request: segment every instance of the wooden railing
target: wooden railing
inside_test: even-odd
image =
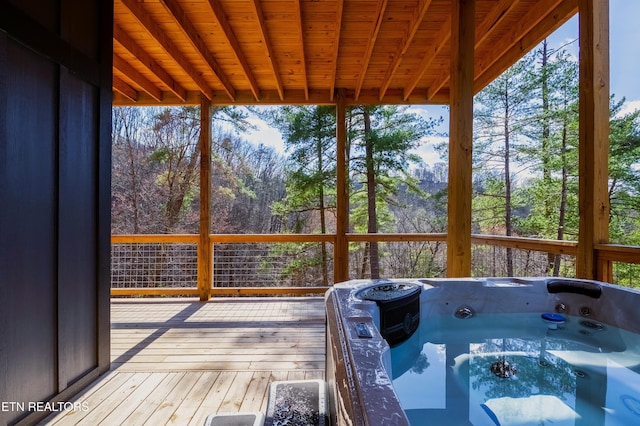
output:
[[[177,295],[202,296],[202,289],[198,287],[199,262],[208,262],[212,276],[205,290],[209,296],[231,295],[322,294],[332,285],[333,249],[329,247],[335,245],[336,234],[210,234],[209,243],[213,249],[211,259],[198,259],[199,236],[194,234],[180,235],[112,235],[112,296]],[[575,258],[579,246],[575,242],[487,235],[472,235],[473,248],[491,246],[503,249],[507,248],[527,254],[537,253],[540,258],[550,254]],[[347,234],[347,241],[355,245],[376,241],[383,245],[424,243],[446,245],[446,234]],[[640,264],[640,248],[602,243],[596,247],[598,261],[608,273],[605,281],[613,281],[615,264]],[[296,258],[303,251],[310,251],[318,257],[325,252],[324,270],[318,265],[304,266],[308,258]],[[433,272],[433,276],[446,275],[446,258],[439,257],[433,261],[442,263],[440,271]],[[360,269],[352,266],[349,278],[360,278],[354,271]],[[289,265],[297,260],[301,265],[297,270]]]

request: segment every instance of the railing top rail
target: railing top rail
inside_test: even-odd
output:
[[[596,244],[595,248],[598,252],[598,256],[601,260],[623,262],[636,264],[640,264],[640,247],[636,246],[629,246],[614,244]]]
[[[414,241],[419,242],[442,241],[446,241],[447,237],[447,233],[370,233],[348,233],[347,236],[348,241],[353,242],[369,242],[373,241],[384,242],[403,242]]]
[[[336,234],[210,234],[210,241],[214,243],[255,243],[288,242],[325,242],[334,243],[336,238]]]
[[[120,234],[120,235],[111,235],[111,241],[113,244],[134,243],[198,243],[199,236],[196,234]]]
[[[520,237],[489,235],[480,235],[474,234],[471,239],[473,243],[478,244],[497,245],[497,246],[527,250],[541,251],[556,254],[577,255],[578,249],[578,243],[573,241],[567,241],[540,239],[534,238]]]

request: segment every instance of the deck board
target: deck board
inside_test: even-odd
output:
[[[87,405],[88,411],[72,411],[47,418],[41,425],[158,425],[163,424],[188,425],[202,425],[207,415],[218,412],[253,412],[266,410],[269,384],[277,380],[319,379],[324,377],[325,347],[325,318],[323,298],[219,298],[203,303],[193,299],[116,299],[112,300],[111,371],[92,384],[73,401]]]

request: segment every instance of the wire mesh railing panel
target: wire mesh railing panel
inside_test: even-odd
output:
[[[197,244],[179,243],[120,243],[111,245],[111,288],[154,288],[197,287]]]
[[[446,272],[446,243],[439,241],[405,241],[401,242],[377,242],[380,277],[394,278],[444,277]],[[371,277],[371,259],[370,250],[372,242],[350,243],[349,260],[349,275],[351,279],[365,279]]]
[[[325,287],[333,284],[334,255],[332,242],[310,241],[296,238],[262,242],[252,242],[245,239],[241,242],[212,244],[212,287]],[[198,276],[198,242],[191,236],[146,236],[118,236],[111,246],[111,284],[113,289],[128,289],[197,288]],[[360,240],[349,243],[349,279],[371,278],[371,248],[377,247],[378,266],[381,277],[398,278],[427,277],[445,277],[447,273],[446,242],[441,240],[417,241],[404,237],[404,241],[390,241],[387,234],[386,240],[375,243]],[[472,247],[472,277],[543,276],[575,277],[576,255],[556,255],[545,252],[543,247],[537,250],[510,248],[494,244],[474,243]],[[621,250],[608,247],[603,251],[613,262],[613,283],[630,287],[640,288],[640,264],[614,260],[616,256],[629,258],[629,249]]]
[[[286,243],[217,243],[213,245],[213,287],[310,287],[327,286],[333,284],[333,245],[329,243],[321,243],[313,242],[299,243],[290,242]]]
[[[492,245],[473,245],[472,250],[472,277],[543,277],[548,276],[575,277],[575,257],[567,255],[556,255],[538,251],[503,247]]]
[[[627,287],[640,289],[640,264],[634,264],[619,262],[613,262],[613,283],[623,286]]]
[[[535,277],[550,276],[575,277],[575,257],[568,255],[555,255],[540,251],[516,249],[490,245],[472,245],[472,277],[504,277],[508,276]],[[446,266],[447,262],[446,243],[441,241],[418,242],[409,241],[405,242],[377,242],[380,277],[397,278],[434,277],[445,277],[447,271]],[[349,276],[353,279],[371,278],[371,265],[370,242],[359,242],[350,244],[350,260]]]

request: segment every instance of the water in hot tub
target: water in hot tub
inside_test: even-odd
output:
[[[459,319],[452,316],[423,319],[418,331],[408,340],[391,350],[393,384],[411,425],[519,425],[640,425],[640,335],[584,318],[566,316],[566,322],[557,329],[550,329],[538,314],[480,314],[468,319]]]

